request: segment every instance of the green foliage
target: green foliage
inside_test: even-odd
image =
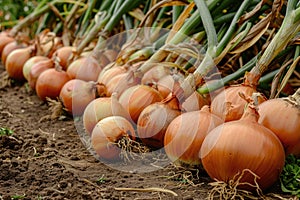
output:
[[[13,134],[13,131],[9,129],[2,127],[0,127],[0,137],[1,135],[5,135],[9,136]]]
[[[38,4],[41,0],[32,1],[26,0],[0,0],[0,23],[6,21],[14,21],[20,19],[20,17],[24,17],[31,13],[32,11]]]
[[[281,188],[283,192],[286,192],[296,196],[300,197],[300,158],[297,159],[295,156],[291,155],[287,156],[285,165],[283,170],[280,176]]]

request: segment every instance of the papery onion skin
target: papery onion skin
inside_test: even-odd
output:
[[[2,57],[2,52],[5,46],[11,42],[13,42],[15,39],[6,35],[5,33],[2,32],[0,32],[4,34],[0,36],[0,54]]]
[[[197,166],[201,165],[201,160],[199,156],[199,152],[204,139],[210,131],[219,125],[223,123],[223,120],[216,116],[210,113],[208,108],[206,105],[202,110],[183,113],[177,117],[171,122],[166,131],[164,141],[165,150],[167,155],[171,161],[179,165],[183,164],[184,165],[193,166],[193,165]]]
[[[23,68],[23,74],[26,80],[28,81],[29,79],[29,74],[31,69],[33,65],[41,61],[49,60],[49,58],[44,56],[34,56],[30,58],[24,63]]]
[[[97,98],[89,103],[84,111],[83,116],[83,124],[86,132],[89,136],[92,133],[93,129],[98,122],[99,121],[107,117],[112,116],[121,116],[127,119],[130,119],[129,115],[118,101],[114,93],[111,97],[105,97]]]
[[[246,98],[251,98],[252,94],[257,92],[256,89],[250,86],[244,85],[238,85],[234,86],[232,85],[227,88],[219,93],[218,95],[214,97],[211,103],[211,108],[210,108],[212,113],[224,119],[225,121],[226,122],[240,119],[243,114],[245,106],[246,106],[247,102],[246,100],[239,96],[239,92],[240,93],[244,94]],[[260,104],[261,103],[263,102],[267,99],[262,96],[258,98]]]
[[[37,80],[41,73],[48,69],[53,68],[54,66],[54,64],[52,60],[51,59],[47,59],[42,61],[41,61],[34,64],[31,68],[29,72],[28,81],[30,87],[34,90],[35,90]]]
[[[126,118],[119,116],[111,116],[103,119],[98,122],[93,130],[91,137],[91,143],[93,148],[100,158],[101,159],[112,161],[116,161],[120,160],[120,156],[121,150],[115,143],[120,139],[123,137],[130,137],[134,139],[135,137],[135,133],[134,129],[132,125]]]
[[[72,67],[72,63],[74,65],[76,65],[77,62],[79,66],[78,66],[75,78],[80,79],[86,81],[97,81],[99,75],[102,69],[102,67],[98,64],[97,60],[92,57],[93,56],[89,56],[87,57],[82,57],[74,61],[70,64],[68,68],[71,67]],[[70,69],[67,69],[67,70],[68,71]]]
[[[10,77],[18,81],[24,81],[25,79],[24,75],[23,74],[23,66],[27,60],[31,57],[32,57],[33,49],[32,47],[25,47],[27,48],[17,49],[13,51],[8,55],[5,63],[5,67],[7,72],[9,76]]]
[[[60,48],[59,48],[53,53],[52,58],[57,61],[62,68],[63,70],[67,70],[68,64],[69,64],[69,60],[73,52],[74,48],[75,47],[69,46],[64,46]]]
[[[173,93],[181,88],[181,85],[180,85],[183,81],[184,80],[184,76],[183,75],[178,73],[179,74],[167,75],[162,77],[157,83],[157,89],[165,99],[171,92],[173,92]]]
[[[46,97],[53,99],[55,99],[59,97],[60,91],[64,84],[70,80],[70,79],[66,72],[64,71],[58,71],[54,68],[53,68],[45,70],[41,73],[37,80],[35,88],[37,95],[41,100],[46,101]]]
[[[134,77],[133,71],[127,71],[127,72],[119,74],[112,78],[106,85],[107,90],[107,94],[109,97],[112,93],[116,93],[118,98],[119,98],[121,94],[129,88],[135,86],[139,84],[140,80]]]
[[[186,111],[184,112],[189,112],[194,111],[201,110],[202,107],[210,104],[210,99],[207,97],[205,97],[200,94],[196,91],[194,93],[189,96],[189,97],[185,99],[181,106],[182,110]]]
[[[137,133],[142,142],[149,147],[156,149],[162,148],[164,145],[164,137],[166,130],[169,125],[175,118],[181,114],[181,112],[178,108],[174,108],[169,104],[176,99],[171,99],[170,102],[158,102],[151,104],[144,109],[140,114],[137,123]],[[174,103],[178,103],[177,101]]]
[[[136,123],[140,114],[143,110],[145,108],[149,105],[156,102],[162,101],[163,99],[161,95],[158,91],[151,87],[146,85],[137,85],[129,88],[123,92],[119,98],[120,103],[130,115],[132,120]]]
[[[258,122],[264,126],[271,130],[275,133],[282,143],[285,149],[287,155],[292,154],[300,158],[300,106],[293,103],[287,99],[278,98],[276,99],[271,99],[263,103],[258,106],[258,111],[260,116]]]
[[[113,66],[115,67],[108,68],[104,68],[100,73],[97,80],[98,82],[105,85],[109,83],[108,82],[118,75],[121,74],[122,74],[126,73],[127,69],[125,67],[119,66]]]
[[[233,180],[236,175],[246,169],[251,171],[259,177],[256,181],[261,189],[264,190],[273,185],[278,179],[284,165],[285,159],[285,155],[283,147],[280,141],[274,133],[265,127],[257,123],[257,119],[251,118],[254,116],[248,115],[252,117],[243,117],[239,120],[228,122],[215,128],[208,134],[204,140],[200,152],[201,161],[204,168],[211,178],[229,183],[230,180]],[[255,185],[254,180],[254,176],[249,173],[246,173],[239,182],[246,182]],[[240,185],[239,188],[249,190],[255,190],[255,188],[248,185]]]
[[[3,48],[2,52],[1,57],[2,64],[3,62],[4,66],[8,55],[14,50],[24,48],[27,46],[25,43],[20,43],[16,41],[14,41],[9,43]]]
[[[74,116],[78,116],[82,115],[86,107],[90,102],[96,98],[96,84],[93,82],[88,82],[78,79],[72,79],[65,83],[60,92],[60,93],[59,97],[67,111]]]
[[[152,68],[145,73],[142,78],[141,81],[142,84],[154,84],[156,83],[165,76],[170,75],[171,73],[171,69],[169,67],[165,67],[161,65],[159,65]]]

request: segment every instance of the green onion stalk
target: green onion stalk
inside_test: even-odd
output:
[[[89,32],[76,49],[76,53],[78,57],[81,53],[82,53],[84,49],[97,35],[100,31],[100,36],[99,36],[97,44],[93,52],[96,55],[98,51],[101,51],[105,45],[105,38],[121,20],[123,15],[127,13],[134,8],[135,8],[141,4],[141,0],[128,0],[124,1],[120,0],[115,0],[117,1],[113,1],[113,3],[107,12],[104,11],[102,20],[97,20],[96,23]],[[119,5],[118,7],[116,6]]]
[[[262,75],[268,68],[268,67],[273,60],[282,53],[285,54],[289,48],[286,48],[288,44],[296,35],[300,30],[299,12],[299,8],[296,8],[297,1],[288,1],[288,6],[285,17],[280,28],[263,53],[257,55],[238,71],[220,80],[216,81],[201,86],[196,90],[201,94],[205,94],[213,91],[223,86],[223,84],[227,84],[228,82],[237,78],[243,73],[250,70],[250,73],[245,74],[246,81],[248,85],[256,87],[259,83],[263,83],[258,81]],[[248,66],[252,66],[249,69]]]
[[[268,67],[272,61],[281,51],[285,49],[291,40],[299,33],[300,29],[300,6],[298,9],[297,6],[298,1],[296,0],[289,0],[287,4],[287,7],[286,14],[283,21],[281,26],[276,34],[267,47],[262,55],[258,60],[255,67],[250,71],[251,76],[248,81],[250,82],[250,85],[257,85],[259,80],[262,75],[268,68]]]
[[[9,33],[11,37],[15,37],[19,31],[26,27],[31,26],[31,24],[37,20],[43,15],[51,10],[51,7],[53,7],[57,4],[62,3],[81,4],[79,2],[68,0],[54,0],[49,3],[48,2],[47,0],[43,0],[34,10],[33,12],[20,21],[11,29],[10,33]]]

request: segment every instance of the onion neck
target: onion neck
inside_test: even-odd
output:
[[[291,96],[288,97],[288,100],[293,104],[299,107],[300,107],[300,88],[298,88],[296,92]]]
[[[259,116],[257,109],[257,107],[256,107],[251,103],[249,104],[248,104],[240,120],[245,120],[253,122],[258,122]]]

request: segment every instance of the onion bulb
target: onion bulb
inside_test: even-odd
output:
[[[146,72],[143,76],[141,80],[141,83],[146,85],[156,83],[165,76],[169,75],[171,74],[171,70],[170,67],[166,67],[161,65],[157,65]]]
[[[32,46],[29,46],[29,47],[18,49],[17,49],[13,51],[8,55],[5,63],[5,67],[7,72],[9,76],[10,77],[16,80],[20,81],[24,81],[25,79],[24,75],[23,74],[23,67],[26,61],[33,56],[34,50]]]
[[[64,107],[68,112],[74,116],[78,116],[82,115],[86,107],[90,102],[96,98],[96,83],[94,82],[88,82],[78,79],[72,79],[65,83],[60,92],[59,97]]]
[[[240,120],[231,121],[217,127],[210,132],[203,141],[200,152],[200,156],[202,160],[203,167],[211,178],[228,183],[231,180],[236,181],[235,178],[241,178],[239,182],[255,185],[255,183],[253,173],[260,178],[255,181],[263,191],[275,183],[278,179],[285,162],[285,153],[282,144],[276,135],[269,129],[258,123],[258,115],[255,109],[248,105],[247,109]],[[257,188],[244,184],[238,187],[242,189],[253,190]],[[253,174],[247,173],[242,176],[237,176],[242,174],[244,170],[250,170]]]
[[[41,100],[45,101],[47,97],[53,99],[54,99],[58,98],[60,93],[61,89],[65,83],[67,83],[70,79],[66,72],[64,71],[59,71],[53,67],[42,72],[38,78],[36,84],[35,88],[37,95]]]
[[[204,139],[210,131],[224,122],[218,117],[210,113],[208,106],[204,106],[201,110],[183,113],[174,119],[169,125],[166,131],[164,139],[164,144],[166,153],[170,160],[176,164],[181,165],[186,165],[191,166],[195,165],[197,166],[201,165],[201,160],[199,156],[199,152]]]
[[[69,59],[70,59],[74,49],[74,47],[70,46],[64,46],[60,48],[59,48],[53,53],[52,57],[56,62],[57,60],[57,62],[63,70],[67,70],[68,65],[69,63]]]
[[[120,154],[122,150],[118,145],[118,141],[125,137],[126,138],[130,138],[135,139],[135,133],[134,129],[132,125],[126,118],[119,116],[111,116],[103,119],[98,122],[93,130],[91,137],[91,143],[93,148],[100,158],[101,159],[112,161],[116,161],[120,160]]]
[[[245,106],[246,106],[247,102],[246,100],[239,96],[239,93],[241,93],[247,98],[251,98],[252,94],[257,92],[255,88],[251,86],[245,85],[238,85],[234,86],[232,85],[227,88],[214,97],[211,103],[211,112],[216,115],[224,119],[225,121],[226,122],[240,119],[243,114]],[[262,96],[261,95],[258,99],[259,104],[265,101],[267,99]]]
[[[97,81],[100,71],[101,73],[102,68],[98,63],[96,59],[95,59],[91,56],[87,56],[89,57],[82,57],[76,60],[75,60],[68,66],[67,71],[68,74],[71,75],[71,78],[82,79],[80,80],[89,81]]]
[[[145,108],[151,104],[157,102],[162,101],[163,99],[159,92],[153,88],[149,86],[145,85],[137,85],[129,88],[124,91],[119,98],[120,103],[130,115],[132,120],[136,123],[140,114],[143,110]]]
[[[98,82],[103,84],[106,85],[108,84],[108,82],[118,75],[121,74],[122,74],[126,73],[127,69],[125,67],[121,66],[111,66],[113,67],[107,66],[109,67],[105,67],[100,73],[97,80]]]
[[[26,80],[28,81],[29,79],[29,74],[31,69],[33,65],[41,61],[49,60],[49,58],[44,56],[34,56],[30,58],[24,63],[23,68],[23,74]]]
[[[141,112],[137,122],[137,132],[138,136],[145,145],[154,149],[158,149],[164,147],[164,137],[166,130],[169,125],[177,116],[181,114],[181,112],[178,107],[178,103],[175,96],[171,96],[170,98],[165,99],[161,102],[157,102],[149,105]]]
[[[15,39],[11,37],[10,37],[4,33],[2,35],[1,33],[0,40],[0,54],[2,57],[2,52],[5,46],[11,42],[13,42]]]
[[[25,43],[21,43],[17,41],[14,41],[9,43],[3,48],[1,58],[3,64],[5,65],[6,60],[8,55],[14,50],[24,48],[27,46]]]
[[[264,102],[258,106],[258,111],[260,116],[258,122],[271,130],[276,134],[281,141],[285,149],[287,155],[292,154],[300,158],[300,88],[294,95],[284,98],[278,98],[269,100]]]
[[[99,121],[105,118],[105,117],[114,116],[121,116],[130,119],[129,115],[128,114],[119,102],[115,94],[114,94],[110,97],[105,97],[97,98],[93,100],[89,103],[84,111],[83,116],[83,124],[86,132],[89,136],[92,133],[93,129],[97,123]]]
[[[157,89],[165,99],[171,92],[173,93],[181,88],[181,83],[183,82],[184,78],[184,77],[182,74],[178,73],[177,74],[169,75],[162,77],[157,83]]]
[[[47,58],[49,59],[43,60],[34,64],[33,65],[30,70],[29,73],[28,78],[28,82],[30,86],[34,91],[35,89],[37,80],[41,73],[48,69],[52,68],[54,67],[54,63],[51,59]]]
[[[134,75],[133,71],[127,71],[127,72],[117,75],[110,80],[106,85],[107,90],[107,94],[109,97],[112,93],[116,93],[118,98],[120,96],[124,91],[133,86],[136,86],[139,82],[139,80],[138,79],[134,77]]]
[[[203,96],[196,91],[190,95],[190,96],[185,99],[181,106],[181,109],[186,112],[196,111],[201,109],[203,106],[208,105],[209,105],[210,101],[208,98]]]

